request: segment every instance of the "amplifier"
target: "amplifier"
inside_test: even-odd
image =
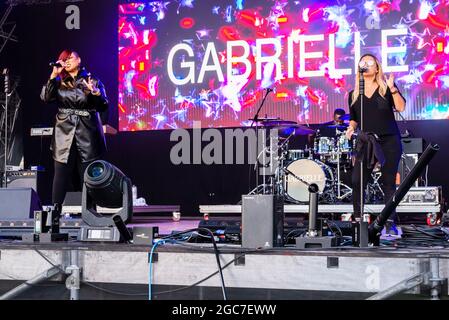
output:
[[[441,203],[441,197],[442,189],[440,185],[436,187],[413,187],[409,190],[400,203],[400,205],[437,205]]]
[[[31,188],[38,192],[39,192],[39,184],[42,173],[38,171],[24,170],[19,171],[7,171],[7,183],[8,181],[7,188]],[[2,176],[1,181],[2,187],[4,184],[4,179]]]
[[[419,157],[418,154],[408,154],[404,153],[401,155],[401,159],[399,163],[397,179],[396,184],[400,184],[409,174],[418,161]],[[418,188],[421,179],[419,178],[415,181],[414,186]]]
[[[425,142],[423,138],[402,138],[401,140],[403,151],[403,153],[408,154],[419,154],[423,153]]]

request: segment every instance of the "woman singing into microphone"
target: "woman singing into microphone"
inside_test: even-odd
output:
[[[394,115],[394,110],[401,112],[405,110],[406,101],[395,86],[394,77],[391,73],[388,78],[384,76],[381,65],[376,57],[370,54],[366,54],[361,57],[359,65],[364,72],[362,74],[364,79],[365,87],[363,98],[363,119],[361,119],[361,108],[359,83],[360,79],[360,72],[357,72],[355,84],[355,89],[349,93],[350,125],[346,133],[349,139],[359,126],[361,120],[363,120],[363,132],[374,134],[378,143],[383,151],[385,163],[381,169],[382,174],[381,179],[385,203],[389,200],[396,190],[395,181],[402,150],[400,133]],[[361,163],[357,160],[352,173],[354,217],[360,216],[361,209],[360,198],[360,185]],[[373,168],[368,169],[367,161],[363,161],[363,189],[365,189]],[[389,220],[390,226],[396,220],[396,213],[393,213]]]
[[[52,194],[52,201],[56,208],[60,208],[64,200],[73,172],[76,166],[82,183],[85,169],[92,161],[100,159],[106,150],[105,140],[101,120],[98,113],[106,111],[108,107],[108,102],[103,84],[97,79],[93,77],[81,67],[81,58],[75,51],[64,50],[60,55],[57,63],[53,66],[53,70],[47,83],[42,89],[41,98],[45,103],[58,102],[58,111],[52,139],[51,148],[54,161],[54,174]]]

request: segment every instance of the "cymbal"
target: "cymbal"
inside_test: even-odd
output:
[[[268,121],[272,121],[281,120],[278,118],[270,118],[267,117],[263,118],[257,118],[257,120],[255,121],[254,118],[250,119],[248,119],[248,121],[262,122]]]
[[[312,129],[306,126],[298,125],[294,127],[294,128],[295,135],[310,135],[315,134],[315,130]]]
[[[343,124],[341,125],[328,125],[327,128],[337,129],[341,130],[345,130],[347,129],[349,125],[347,124]]]
[[[279,136],[290,136],[295,135],[293,136],[306,135],[311,135],[315,134],[315,130],[312,129],[308,127],[300,125],[283,125],[285,126],[279,125],[281,126],[274,126],[270,128],[277,129],[278,131]]]
[[[297,125],[298,124],[294,121],[291,121],[278,119],[270,120],[272,119],[268,119],[264,121],[262,121],[262,125],[264,126],[271,127],[292,127]]]

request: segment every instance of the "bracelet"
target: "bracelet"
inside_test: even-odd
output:
[[[100,90],[95,90],[97,91],[92,91],[91,93],[96,96],[102,95],[101,94]]]
[[[396,90],[394,91],[392,91],[391,94],[393,95],[398,93],[400,91]]]

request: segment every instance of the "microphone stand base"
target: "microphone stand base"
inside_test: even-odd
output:
[[[368,222],[362,222],[356,221],[352,223],[352,242],[354,247],[368,247],[369,242],[368,229]]]
[[[325,248],[329,248],[336,247],[340,245],[340,238],[334,237],[336,236],[316,237],[312,237],[307,236],[303,237],[297,237],[296,240],[296,248],[301,249]]]

